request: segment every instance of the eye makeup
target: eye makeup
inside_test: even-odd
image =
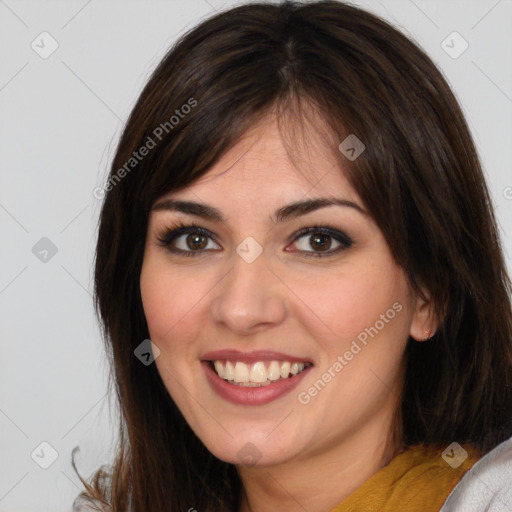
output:
[[[197,250],[190,248],[187,242],[188,236],[196,235],[196,241],[199,239],[209,239],[218,245],[217,238],[212,232],[204,228],[193,222],[187,223],[180,222],[167,226],[156,234],[158,245],[165,247],[171,254],[193,257],[203,255],[211,250],[200,246]],[[296,252],[306,257],[314,257],[318,258],[331,256],[347,249],[352,246],[353,242],[352,238],[342,231],[330,225],[325,224],[321,225],[305,225],[295,232],[290,238],[290,242],[295,242],[309,235],[309,244],[313,241],[317,244],[319,240],[329,240],[327,244],[320,242],[320,245],[328,245],[328,249],[332,244],[333,239],[338,245],[335,249],[318,251],[300,250],[286,250],[286,252]],[[176,247],[176,240],[186,235],[185,244],[188,246],[189,250]]]

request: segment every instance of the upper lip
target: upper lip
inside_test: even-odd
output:
[[[300,362],[307,362],[313,364],[310,359],[300,356],[296,356],[270,350],[249,351],[240,351],[232,349],[226,349],[207,352],[201,358],[201,360],[208,361],[222,360],[237,361],[252,364],[261,361],[270,361],[275,360],[279,361]]]

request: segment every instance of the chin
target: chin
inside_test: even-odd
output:
[[[224,443],[219,443],[217,438],[202,442],[213,455],[222,460],[235,465],[260,467],[273,466],[284,463],[292,458],[302,451],[297,439],[295,442],[287,433],[279,432],[272,433],[270,437],[275,436],[274,442],[267,438],[260,432],[253,436],[247,435],[247,431],[239,436],[235,435]],[[286,445],[283,445],[283,440],[286,440]]]

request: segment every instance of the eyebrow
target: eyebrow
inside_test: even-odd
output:
[[[368,212],[352,201],[340,198],[316,198],[308,200],[295,202],[284,206],[275,211],[274,216],[271,218],[274,223],[284,222],[319,209],[331,206],[340,206],[352,208],[364,215],[368,215]],[[155,204],[150,211],[174,211],[197,216],[206,219],[221,222],[225,222],[225,218],[220,210],[207,204],[188,201],[182,201],[170,199],[163,199]]]

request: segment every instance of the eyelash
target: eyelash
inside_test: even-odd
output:
[[[194,257],[203,253],[206,249],[193,251],[194,250],[185,251],[173,248],[171,245],[175,239],[184,234],[188,234],[197,233],[213,239],[212,234],[207,230],[194,223],[186,224],[180,222],[168,227],[156,235],[160,245],[166,248],[172,253],[182,255],[189,257]],[[332,226],[323,224],[325,225],[302,226],[295,234],[292,243],[308,234],[316,234],[318,233],[332,237],[341,244],[340,247],[328,252],[310,251],[298,251],[303,253],[305,257],[325,257],[334,255],[348,248],[353,244],[353,240],[347,235]]]

